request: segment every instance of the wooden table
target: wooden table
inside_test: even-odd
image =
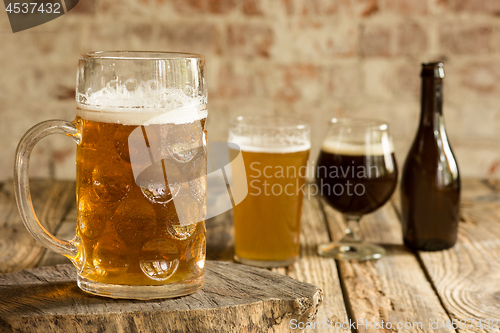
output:
[[[398,195],[394,196],[391,202],[375,213],[366,216],[361,223],[361,233],[364,239],[384,246],[388,255],[378,261],[360,262],[337,262],[332,259],[317,257],[316,250],[317,244],[342,238],[344,226],[340,214],[323,204],[315,197],[305,198],[303,210],[301,244],[301,259],[291,267],[272,270],[298,280],[314,284],[323,290],[323,302],[312,325],[316,322],[316,329],[305,330],[312,332],[500,332],[500,182],[488,180],[464,180],[463,185],[459,239],[457,245],[449,250],[438,252],[412,252],[402,244]],[[44,249],[28,234],[21,222],[14,203],[11,183],[0,184],[0,272],[5,273],[32,267],[53,265],[68,262],[65,258]],[[32,193],[38,216],[46,223],[46,227],[61,238],[72,238],[75,228],[76,212],[73,182],[41,180],[32,182]],[[230,261],[232,257],[232,222],[230,212],[207,221],[207,255],[210,260]]]

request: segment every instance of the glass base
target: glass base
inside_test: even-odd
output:
[[[236,255],[234,255],[234,260],[239,263],[251,266],[259,267],[263,268],[284,267],[289,266],[293,264],[297,261],[298,257],[291,259],[280,261],[275,261],[253,260],[242,258]]]
[[[77,281],[79,288],[85,292],[96,295],[113,298],[134,299],[144,300],[162,298],[172,298],[191,294],[202,288],[204,281],[204,277],[202,277],[182,283],[177,283],[153,286],[127,285],[105,284],[94,281],[78,276]]]
[[[332,243],[322,244],[318,246],[318,255],[325,257],[334,258],[338,260],[356,260],[360,261],[378,259],[384,256],[386,253],[385,249],[379,246],[367,243],[363,243],[336,242]]]

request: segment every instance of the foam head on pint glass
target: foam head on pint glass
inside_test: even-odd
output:
[[[240,147],[245,166],[244,170],[234,169],[232,176],[234,180],[246,177],[248,189],[248,196],[234,208],[235,248],[235,260],[242,263],[262,267],[274,267],[291,265],[298,257],[300,248],[300,227],[303,195],[310,145],[310,126],[301,120],[288,117],[270,116],[237,117],[231,122],[228,141],[236,144]],[[241,186],[242,181],[233,181],[234,186]]]
[[[204,83],[204,57],[194,54],[134,52],[96,52],[82,55],[79,60],[76,97],[77,103],[76,118],[72,123],[61,121],[46,122],[36,126],[48,133],[65,133],[77,141],[77,222],[76,237],[68,242],[55,239],[37,226],[36,216],[25,211],[27,184],[26,171],[19,157],[16,191],[23,219],[29,230],[43,238],[52,237],[44,245],[70,258],[78,269],[78,286],[85,291],[104,296],[141,299],[175,297],[191,293],[203,286],[205,256],[206,172],[206,89]],[[38,131],[35,126],[20,143],[18,156],[24,154],[25,146]]]

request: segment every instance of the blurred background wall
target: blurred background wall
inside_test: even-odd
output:
[[[379,118],[391,122],[398,162],[401,167],[416,130],[419,118],[420,63],[429,60],[444,60],[446,74],[444,111],[449,137],[458,159],[463,176],[499,176],[500,166],[500,0],[81,0],[76,8],[60,18],[35,28],[12,34],[3,6],[0,15],[0,180],[11,178],[15,148],[22,134],[37,122],[54,118],[73,119],[75,110],[74,91],[78,53],[94,50],[165,50],[203,53],[206,57],[209,94],[208,128],[210,140],[225,140],[229,118],[239,115],[254,114],[276,114],[300,116],[309,120],[313,128],[313,159],[315,159],[329,119],[335,116],[349,116]],[[52,136],[39,143],[32,156],[31,175],[40,177],[75,178],[75,147],[73,141],[61,136]]]

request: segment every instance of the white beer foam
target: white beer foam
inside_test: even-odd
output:
[[[181,124],[200,120],[207,117],[206,103],[203,97],[194,97],[188,96],[179,89],[156,87],[157,83],[153,81],[147,81],[138,83],[129,79],[125,84],[113,85],[114,82],[109,82],[106,87],[97,92],[84,94],[79,93],[77,97],[77,115],[88,120],[129,125],[143,125],[172,123]],[[126,85],[134,88],[129,90]]]
[[[130,108],[119,108],[91,107],[79,104],[77,111],[77,115],[86,120],[97,121],[107,123],[114,123],[126,125],[142,125],[165,124],[181,124],[194,122],[206,118],[208,113],[204,105],[200,105],[183,107],[174,110],[154,109]]]
[[[311,148],[310,142],[303,139],[302,136],[292,137],[288,136],[281,138],[276,137],[273,139],[281,139],[271,143],[264,140],[266,138],[252,138],[236,135],[230,133],[228,140],[229,142],[234,143],[239,146],[242,151],[266,153],[289,153],[305,151]]]
[[[237,145],[240,147],[241,151],[249,152],[268,153],[292,153],[305,151],[310,149],[310,145],[303,144],[305,145],[286,146],[268,147],[263,147],[247,145]]]
[[[393,153],[394,149],[391,141],[384,141],[380,143],[372,144],[368,145],[364,144],[353,144],[330,140],[327,140],[322,143],[321,150],[327,153],[333,154],[353,156],[363,156],[367,155],[376,156],[383,156],[388,152]]]

